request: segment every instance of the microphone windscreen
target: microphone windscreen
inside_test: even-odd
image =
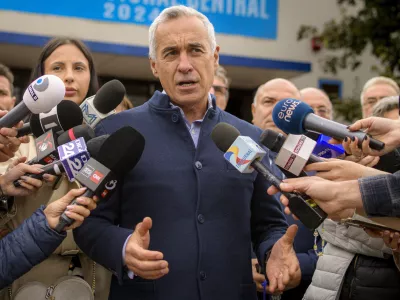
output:
[[[83,122],[83,115],[81,110],[79,106],[75,102],[68,100],[62,100],[57,106],[57,113],[60,124],[64,131],[65,131],[74,127],[82,124]]]
[[[85,143],[87,143],[92,139],[95,137],[95,133],[93,129],[89,126],[85,124],[81,124],[81,125],[76,126],[64,132],[58,137],[57,141],[58,145],[62,145],[78,138],[83,137],[85,141]]]
[[[100,150],[102,146],[107,139],[110,135],[106,134],[101,136],[95,137],[87,142],[87,147],[88,151],[93,158],[97,160],[98,160]]]
[[[260,143],[272,151],[278,153],[281,149],[286,139],[284,135],[278,132],[268,129],[261,134],[260,139]]]
[[[278,102],[273,109],[272,115],[275,125],[284,132],[288,134],[300,135],[307,133],[303,126],[304,120],[309,113],[314,113],[311,107],[307,104],[296,99],[288,98]]]
[[[122,176],[130,171],[136,165],[140,158],[144,149],[145,143],[145,139],[138,131],[131,127],[127,126],[118,130],[109,136],[101,147],[100,151],[99,151],[97,160],[113,172],[118,177]]]
[[[222,152],[226,152],[231,146],[240,134],[239,130],[237,129],[233,126],[227,123],[221,122],[216,125],[212,131],[211,136],[212,139],[216,145]]]
[[[98,91],[95,96],[93,100],[93,105],[99,112],[103,114],[107,114],[116,108],[122,101],[126,93],[124,85],[119,81],[114,79],[104,84]]]
[[[39,114],[32,114],[29,122],[30,124],[31,130],[34,137],[36,138],[42,135],[44,132],[41,126],[40,121]]]

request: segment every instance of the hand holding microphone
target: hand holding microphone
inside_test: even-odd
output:
[[[87,188],[73,189],[68,192],[65,196],[47,205],[47,207],[43,210],[50,228],[55,229],[58,223],[60,217],[64,212],[70,218],[74,220],[71,226],[64,228],[64,230],[68,230],[77,228],[83,223],[84,219],[90,215],[90,211],[95,209],[97,205],[98,198],[96,197],[90,198],[82,196],[86,189]],[[74,198],[81,205],[70,205]]]
[[[24,175],[27,173],[37,174],[41,172],[40,165],[35,165],[31,166],[23,163],[26,159],[25,157],[20,158],[13,163],[14,166],[10,169],[4,174],[0,176],[0,186],[2,191],[4,195],[9,196],[13,196],[20,197],[27,196],[37,191],[42,185],[42,181],[34,178],[30,178]],[[14,181],[19,181],[19,186],[15,188]]]
[[[380,140],[385,143],[385,148],[377,149],[366,143],[362,145],[361,149],[365,156],[366,155],[381,156],[392,151],[397,148],[400,144],[400,120],[393,120],[385,118],[372,117],[360,120],[349,126],[349,130],[352,132],[363,129],[372,137]]]
[[[312,108],[307,104],[298,100],[289,98],[282,100],[276,104],[273,110],[273,119],[276,126],[286,133],[295,134],[295,135],[304,134],[308,131],[317,132],[341,141],[347,137],[353,139],[357,138],[359,147],[361,147],[364,140],[367,140],[370,148],[380,151],[385,148],[385,143],[372,137],[368,136],[366,132],[357,131],[363,127],[354,124],[350,131],[345,125],[320,117],[314,114]],[[374,135],[370,132],[367,132],[371,135]]]
[[[273,195],[282,192],[281,199],[282,204],[286,207],[285,212],[287,215],[293,213],[297,219],[296,213],[290,208],[290,197],[287,197],[287,193],[291,193],[293,192],[306,194],[316,202],[323,211],[327,213],[328,217],[334,220],[339,220],[353,216],[355,209],[362,207],[361,195],[358,183],[357,181],[334,182],[314,176],[310,177],[306,177],[286,179],[280,184],[278,189],[276,186],[271,186],[267,191],[269,195]]]

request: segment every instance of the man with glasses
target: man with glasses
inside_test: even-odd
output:
[[[327,94],[323,91],[319,89],[310,87],[309,88],[305,88],[300,91],[301,96],[301,100],[311,106],[315,114],[323,118],[327,119],[332,120],[332,115],[333,111],[332,104]]]
[[[400,89],[397,83],[390,78],[381,76],[379,77],[374,77],[367,81],[363,88],[361,95],[361,104],[362,108],[363,118],[371,117],[374,105],[382,99],[386,97],[400,95]]]
[[[215,73],[213,84],[210,90],[210,93],[215,95],[216,99],[216,104],[221,110],[225,110],[228,102],[229,96],[229,86],[230,80],[228,79],[226,70],[221,66],[218,66],[218,67]]]

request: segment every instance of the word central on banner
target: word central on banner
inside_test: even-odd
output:
[[[25,12],[39,14],[43,14],[88,19],[102,21],[130,23],[149,26],[164,8],[175,5],[183,5],[192,7],[206,15],[213,24],[217,33],[271,39],[277,39],[278,4],[278,0],[83,0],[60,1],[55,5],[53,0],[42,0],[40,5],[33,1],[27,0],[13,0],[11,1],[0,1],[0,9]]]

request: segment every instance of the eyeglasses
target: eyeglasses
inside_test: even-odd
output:
[[[316,114],[319,115],[328,116],[331,112],[331,110],[327,108],[323,107],[319,107],[314,109],[313,109]]]
[[[215,92],[215,94],[220,93],[218,94],[227,95],[228,93],[228,88],[224,86],[216,85],[214,85],[212,86]]]

